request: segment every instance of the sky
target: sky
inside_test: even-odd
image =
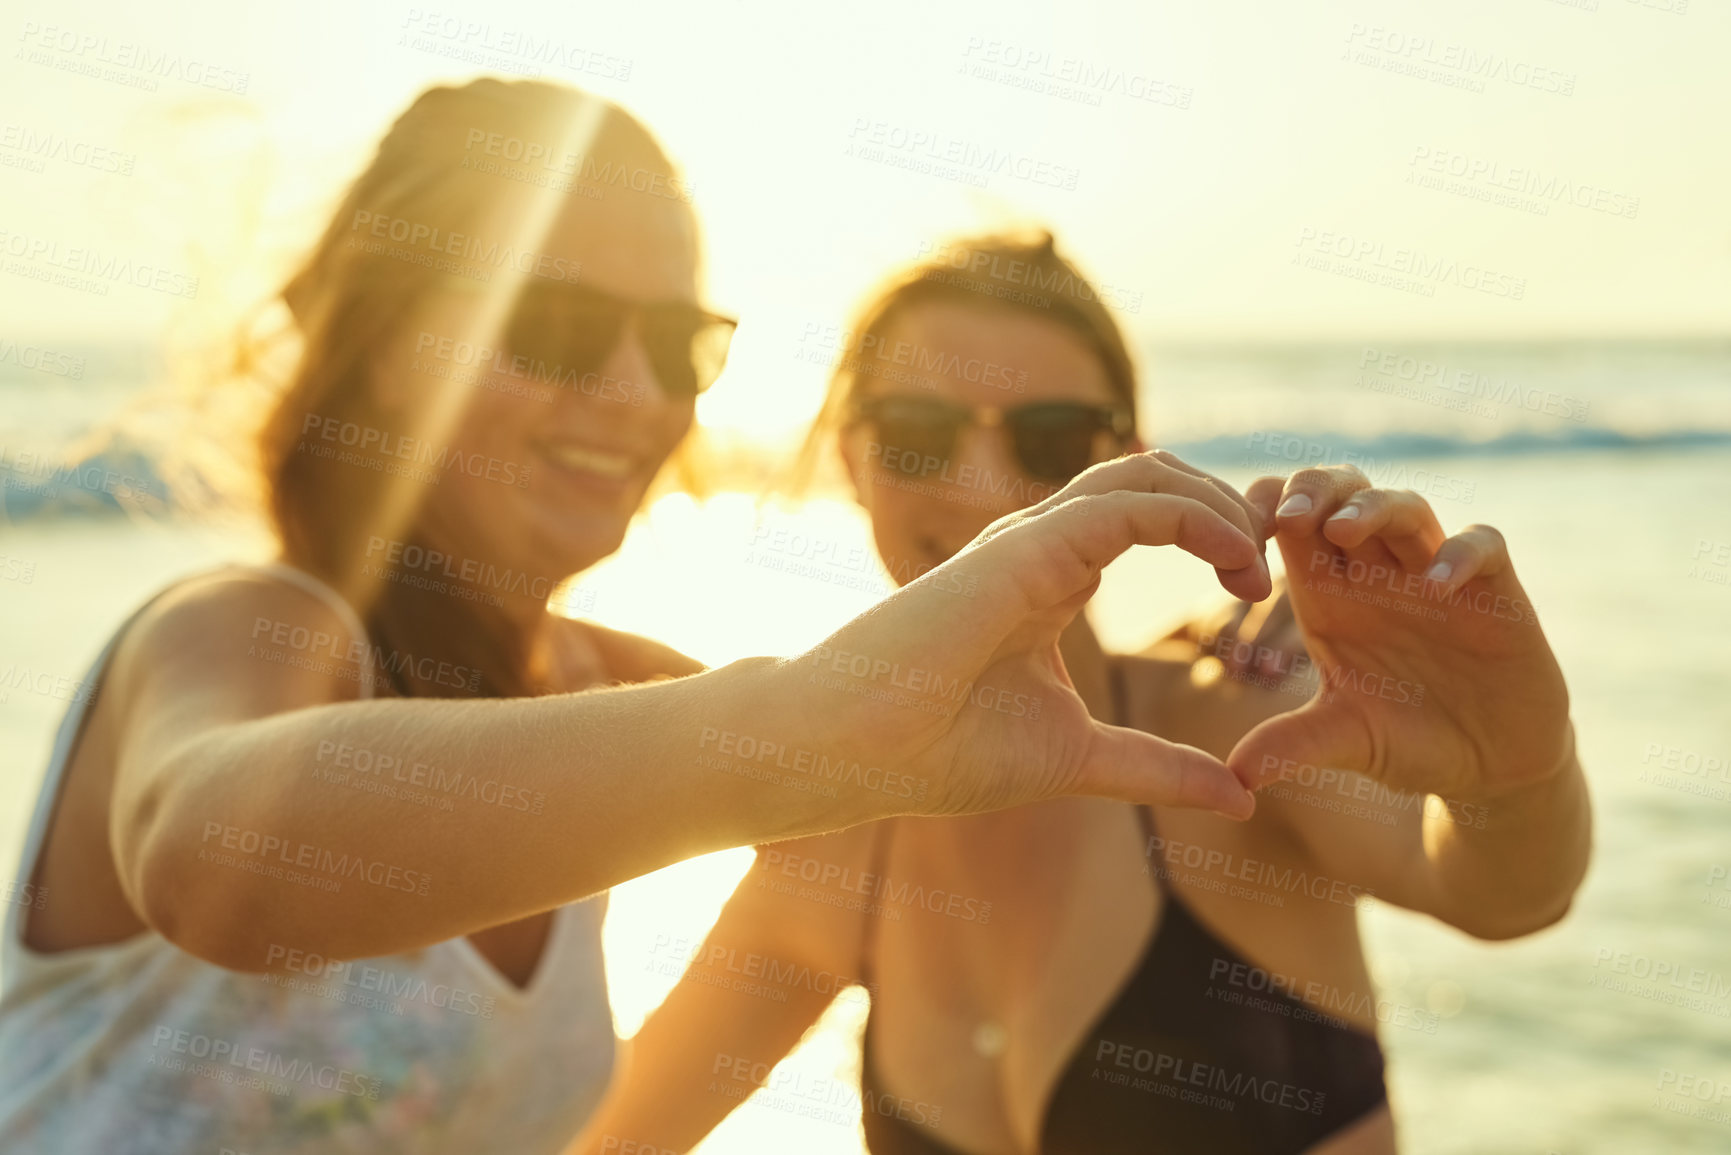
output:
[[[1731,333],[1731,155],[1722,145],[1731,102],[1731,9],[1701,0],[1334,0],[1314,3],[1048,4],[577,3],[141,5],[6,3],[0,22],[0,340],[159,339],[200,309],[261,294],[315,231],[391,120],[427,85],[490,73],[537,70],[619,100],[655,129],[689,176],[706,235],[711,296],[744,319],[728,378],[751,371],[765,386],[706,397],[704,422],[750,423],[753,414],[816,403],[791,360],[889,268],[958,233],[996,224],[1041,222],[1107,293],[1141,344],[1715,336]],[[110,252],[162,270],[151,288],[114,284],[106,295],[42,284],[17,266],[44,245]]]

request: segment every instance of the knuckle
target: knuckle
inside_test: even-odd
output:
[[[1210,475],[1204,474],[1198,478],[1230,507],[1242,512],[1244,507],[1244,499],[1228,484]]]
[[[1338,490],[1347,492],[1372,488],[1368,478],[1357,466],[1348,464],[1331,468],[1335,471],[1330,476],[1329,483]]]

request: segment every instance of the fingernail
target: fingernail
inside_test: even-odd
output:
[[[1272,585],[1272,577],[1265,557],[1259,556],[1257,560],[1258,567],[1263,577]]]
[[[1297,516],[1309,512],[1312,508],[1312,502],[1308,495],[1297,493],[1287,498],[1276,510],[1276,517],[1282,517]]]
[[[1426,580],[1438,583],[1446,582],[1452,573],[1452,567],[1447,562],[1437,562],[1426,574]]]
[[[1359,506],[1349,504],[1344,506],[1327,520],[1332,521],[1344,521],[1357,519],[1362,515]]]

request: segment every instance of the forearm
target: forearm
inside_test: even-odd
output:
[[[834,829],[888,812],[899,797],[842,787],[828,797],[745,774],[752,764],[716,755],[727,733],[794,742],[775,702],[774,662],[755,660],[679,681],[560,697],[473,702],[390,700],[315,707],[220,728],[181,748],[154,773],[138,843],[137,903],[147,921],[190,952],[235,969],[263,969],[291,948],[346,959],[397,953],[553,908],[679,860],[722,848]]]
[[[1424,828],[1425,851],[1435,873],[1441,915],[1452,924],[1480,937],[1495,939],[1518,937],[1552,924],[1566,912],[1587,867],[1591,846],[1591,813],[1585,778],[1575,753],[1572,727],[1568,752],[1559,767],[1539,781],[1474,802],[1473,819],[1463,822],[1464,808],[1429,806]]]
[[[768,1070],[795,1048],[806,1030],[819,1018],[833,996],[801,988],[789,990],[786,1002],[770,1000],[699,981],[681,981],[632,1040],[624,1067],[602,1108],[567,1155],[599,1155],[631,1149],[688,1151],[710,1133],[765,1080]]]
[[[839,990],[850,987],[841,959],[858,954],[858,917],[826,906],[812,912],[794,909],[806,904],[765,886],[761,864],[743,878],[676,985],[633,1038],[628,1057],[602,1108],[567,1155],[597,1155],[629,1149],[687,1151],[718,1125],[798,1042]],[[834,838],[857,845],[861,830],[813,841],[845,857],[846,847],[835,847]]]

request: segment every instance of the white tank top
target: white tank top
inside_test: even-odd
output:
[[[199,960],[148,930],[120,943],[41,954],[22,941],[23,908],[9,904],[0,945],[0,1150],[10,1155],[259,1155],[404,1152],[414,1155],[551,1154],[564,1149],[596,1107],[611,1075],[616,1042],[603,971],[601,931],[606,895],[556,910],[543,954],[526,990],[509,982],[463,937],[405,954],[335,964],[303,959],[295,976],[238,974]],[[77,702],[61,724],[15,878],[31,880],[88,703]],[[360,640],[367,636],[358,616],[332,589],[296,569],[258,567],[327,601]],[[113,639],[92,668],[87,685],[102,677]]]

